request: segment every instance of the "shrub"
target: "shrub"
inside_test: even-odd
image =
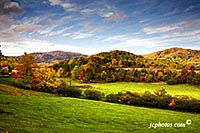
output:
[[[167,92],[164,88],[159,88],[161,89],[158,89],[155,91],[154,92],[155,95],[158,96],[165,96]]]
[[[200,113],[200,100],[193,99],[186,96],[177,97],[173,97],[166,92],[165,89],[162,88],[155,91],[154,94],[151,94],[151,92],[147,91],[141,94],[140,94],[136,92],[133,93],[128,91],[124,92],[120,92],[117,94],[110,94],[106,96],[106,101],[108,102],[124,104],[132,105],[137,106],[141,106],[148,107],[165,109],[169,109],[181,111],[192,112]]]
[[[173,79],[169,79],[167,82],[167,84],[172,85],[178,84],[177,78],[171,78]]]
[[[84,95],[85,93],[85,97],[88,99],[95,100],[102,100],[103,96],[104,98],[104,93],[101,92],[96,90],[85,90]]]
[[[7,68],[3,68],[0,70],[0,74],[5,75],[9,75],[9,69]]]
[[[167,84],[171,85],[180,84],[184,84],[188,81],[186,79],[179,77],[174,77],[176,78],[169,79],[167,82]]]
[[[142,103],[143,101],[142,106],[149,107],[154,107],[152,108],[156,107],[155,103],[157,103],[155,101],[157,100],[155,95],[151,94],[151,92],[150,91],[146,91],[142,94],[141,99],[142,97]]]
[[[119,99],[119,95],[115,94],[110,94],[106,96],[106,100],[107,102],[118,103]]]
[[[153,75],[151,74],[146,74],[145,79],[146,82],[149,83],[153,81]]]
[[[68,87],[70,88],[62,88],[57,91],[60,95],[61,94],[66,97],[74,97],[79,98],[81,96],[82,92],[80,89],[76,88]]]
[[[89,79],[88,79],[85,77],[83,77],[83,83],[89,83]]]
[[[178,98],[174,101],[176,101],[176,105],[174,109],[179,111],[192,112],[200,113],[200,100],[196,100],[194,99],[190,100],[186,99],[178,99]]]

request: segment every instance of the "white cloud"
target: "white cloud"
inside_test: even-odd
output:
[[[73,3],[66,2],[59,0],[49,0],[50,4],[53,6],[57,5],[62,7],[65,11],[76,11],[77,9],[76,5],[72,4]]]
[[[64,3],[60,5],[65,9],[73,8],[75,6],[73,4],[69,3]]]
[[[61,4],[61,1],[59,0],[49,0],[50,4],[53,5],[57,5]]]
[[[163,38],[174,38],[183,37],[183,39],[186,37],[192,37],[196,36],[200,37],[200,30],[196,29],[198,30],[188,31],[176,32],[168,34],[162,35]]]
[[[53,25],[55,26],[47,27],[43,28],[42,30],[38,31],[41,35],[47,35],[55,29],[58,25]]]
[[[82,39],[91,37],[95,34],[89,33],[81,33],[79,32],[74,34],[72,39]]]
[[[69,26],[71,27],[66,27],[60,30],[53,31],[48,34],[50,36],[60,35],[61,34],[65,32],[65,31],[73,28],[73,26]]]
[[[113,12],[107,12],[109,13],[105,13],[104,12],[103,17],[108,18],[112,17],[114,14]]]
[[[129,35],[117,35],[115,36],[111,36],[107,37],[101,41],[104,41],[102,42],[109,41],[124,41],[128,39],[129,39]]]
[[[14,42],[18,41],[23,40],[23,38],[17,34],[10,30],[5,30],[7,31],[1,31],[0,34],[0,43],[9,42]]]
[[[44,52],[49,51],[54,49],[52,48],[56,48],[51,46],[54,44],[48,42],[48,41],[32,39],[26,39],[22,41],[7,43],[3,43],[7,46],[2,46],[2,50],[4,55],[10,55],[14,56],[17,55],[21,55],[25,52],[29,53],[36,52]]]
[[[150,39],[146,39],[136,38],[132,38],[134,39],[129,39],[125,41],[123,41],[117,44],[118,45],[113,45],[113,47],[120,48],[125,48],[137,46],[142,46],[148,48],[152,48],[157,46],[157,43]]]
[[[46,51],[50,50],[48,49],[51,44],[46,41],[36,40],[34,39],[30,40],[32,39],[27,39],[25,40],[24,40],[16,42],[2,43],[6,46],[2,46],[2,50],[4,55],[10,55],[12,56],[21,55],[25,52],[29,53],[34,52],[43,51],[48,50]]]
[[[80,13],[85,14],[91,14],[95,12],[95,10],[94,9],[84,8],[86,9],[82,9],[80,12]]]
[[[74,46],[70,44],[54,44],[47,41],[42,40],[30,39],[26,39],[26,40],[18,42],[6,43],[2,46],[2,53],[5,55],[13,56],[17,56],[21,55],[25,52],[29,53],[38,52],[46,52],[58,50],[73,52],[76,52],[84,54],[93,54],[98,53],[104,51],[103,49],[95,48],[86,47],[82,47]]]
[[[5,16],[1,16],[0,14],[0,27],[1,31],[3,29],[5,29],[9,27],[13,24],[13,20],[12,19]]]
[[[187,12],[193,9],[195,7],[192,5],[190,6],[183,11],[186,12]]]
[[[117,12],[102,12],[104,13],[100,13],[99,15],[107,20],[113,20],[114,21],[119,20],[123,20],[127,18],[128,17],[124,14]]]
[[[61,36],[67,37],[71,35],[71,33],[65,33]]]
[[[174,25],[170,25],[168,26],[164,26],[158,27],[152,28],[154,27],[146,27],[142,30],[147,34],[154,34],[167,32],[179,29],[181,29],[181,27],[179,26]]]
[[[35,31],[37,29],[41,27],[40,25],[35,25],[25,24],[21,24],[19,25],[14,25],[12,26],[14,31],[19,32],[24,32],[31,33]]]
[[[177,8],[173,9],[174,10],[167,12],[169,13],[164,14],[165,17],[171,16],[176,14],[177,12],[178,14],[178,8]]]
[[[83,30],[88,31],[92,30],[93,29],[92,25],[88,24],[84,24],[86,25],[83,25]]]

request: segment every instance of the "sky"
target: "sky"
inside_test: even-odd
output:
[[[88,55],[114,50],[122,50],[141,55],[173,47],[179,47],[200,50],[200,0],[0,0],[0,46],[3,55],[10,56],[22,55],[25,52],[29,53],[36,52],[45,52],[59,50],[71,52],[76,52]]]

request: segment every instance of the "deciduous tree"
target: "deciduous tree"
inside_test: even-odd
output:
[[[21,56],[20,63],[22,65],[22,69],[19,70],[19,74],[20,74],[24,82],[28,83],[31,79],[32,74],[32,70],[34,66],[35,64],[36,66],[36,61],[34,55],[32,54],[27,54],[25,51],[24,55]]]
[[[58,88],[61,84],[61,80],[59,79],[58,75],[55,70],[54,70],[51,68],[46,67],[44,68],[33,72],[33,78],[31,84],[33,89],[41,91],[55,93]]]

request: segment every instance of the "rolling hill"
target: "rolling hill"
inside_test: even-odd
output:
[[[190,132],[194,133],[198,133],[200,129],[199,125],[200,123],[200,119],[199,114],[191,113],[179,112],[167,110],[156,109],[123,105],[90,100],[80,99],[65,97],[58,97],[48,94],[39,92],[35,92],[30,90],[24,90],[17,88],[5,85],[0,84],[0,132],[4,133],[9,132],[37,132],[42,133],[46,132],[51,133],[57,132],[66,133],[111,133],[136,133],[141,132],[150,133],[154,132],[156,133],[161,132],[186,133]],[[154,128],[149,126],[153,123],[172,123],[171,127],[164,126],[154,125]],[[193,122],[191,124],[187,124],[186,120],[190,120]],[[175,123],[179,124],[179,127],[174,125]]]
[[[148,54],[142,55],[146,58],[155,59],[170,59],[181,60],[185,61],[186,60],[194,62],[200,62],[200,50],[182,49],[184,48],[171,48],[164,50],[155,52]]]

